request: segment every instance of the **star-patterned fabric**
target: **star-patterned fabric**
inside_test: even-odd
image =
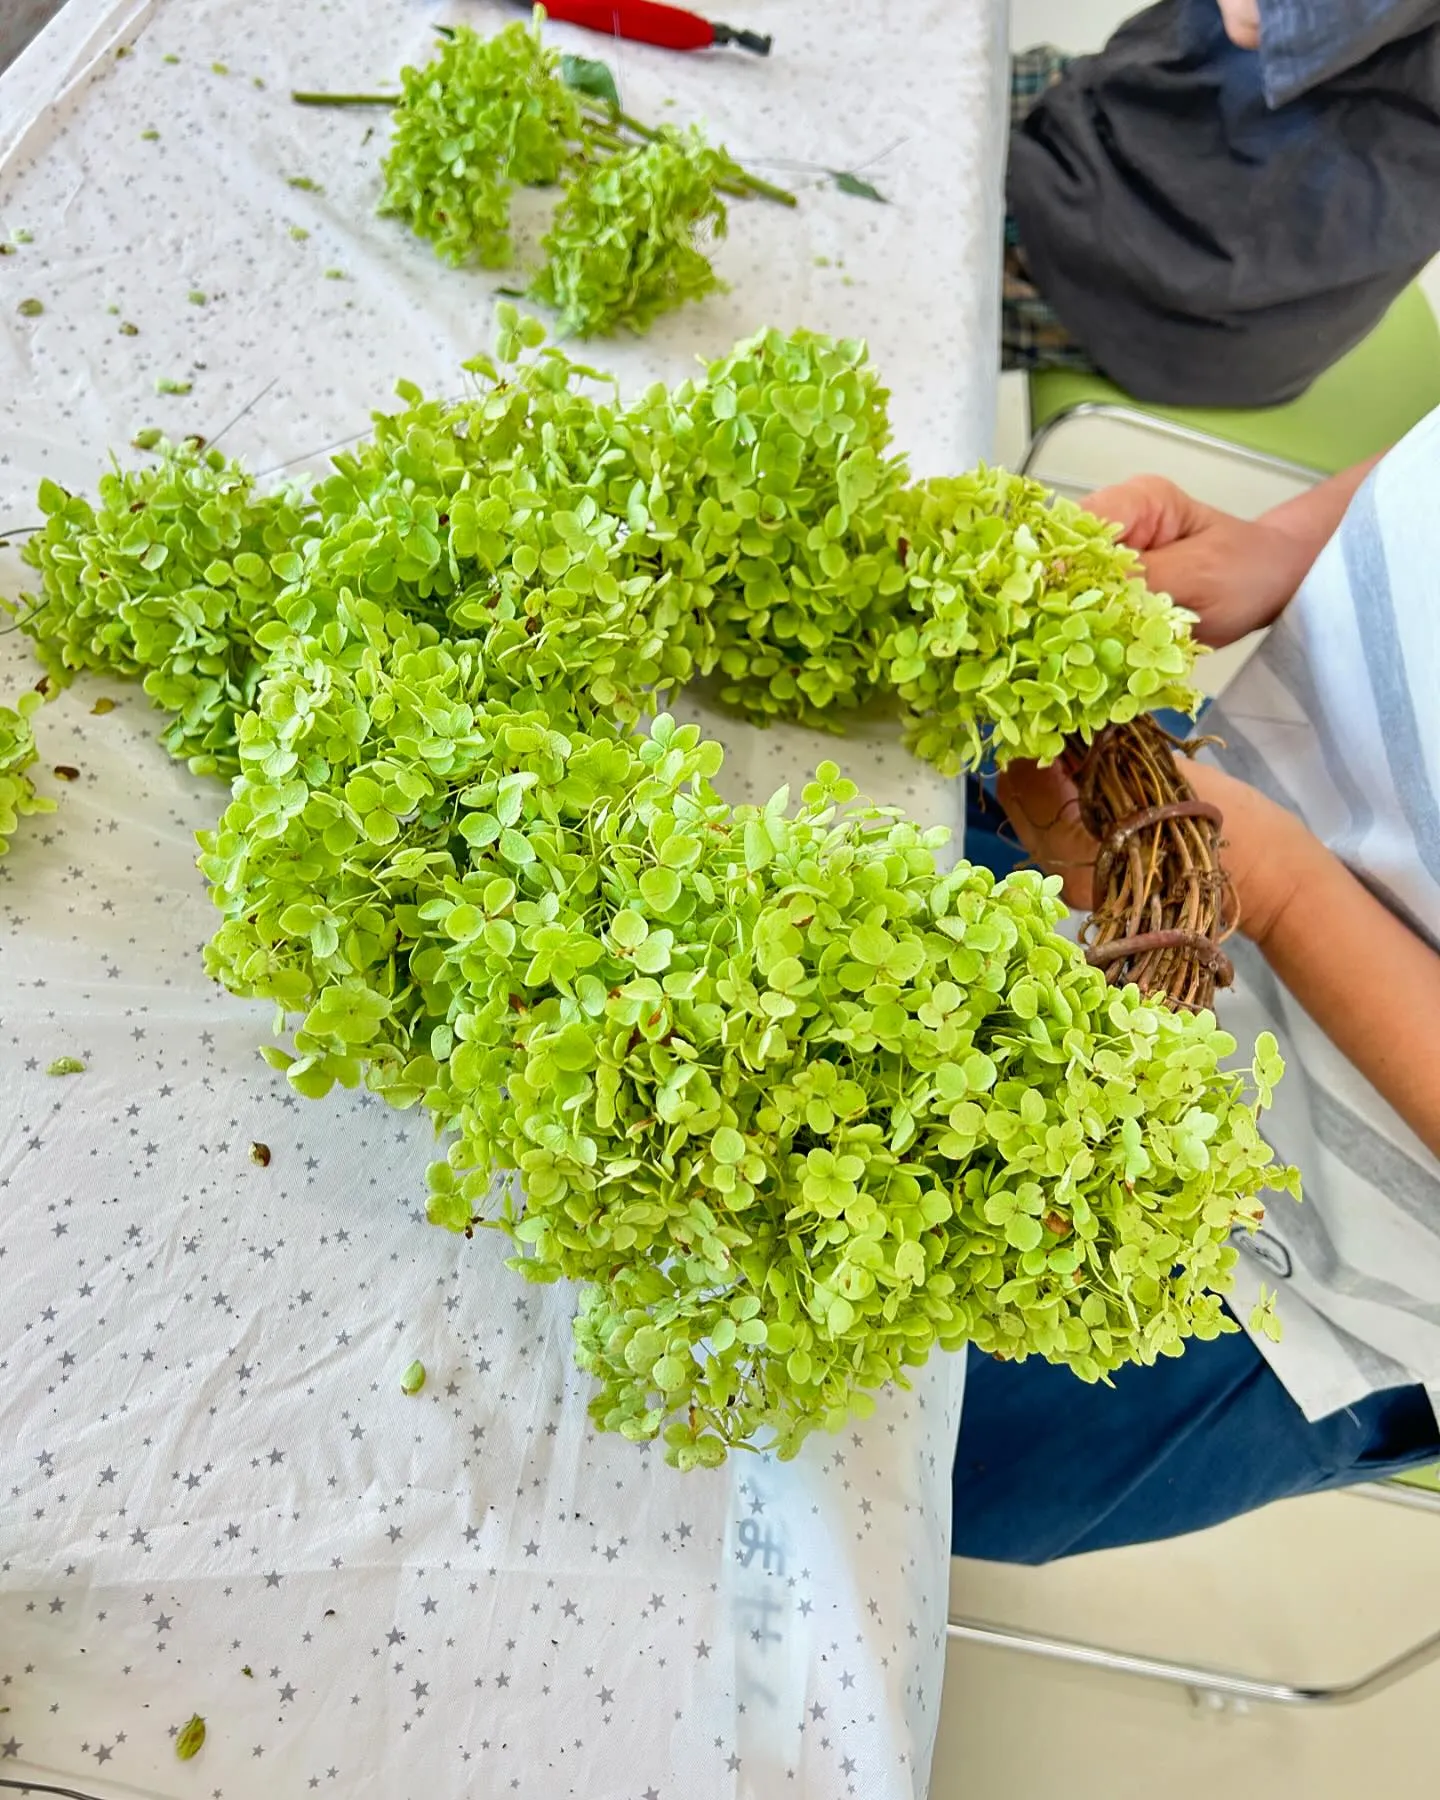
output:
[[[422,1223],[429,1124],[361,1095],[299,1102],[256,1055],[274,1022],[206,981],[200,951],[216,920],[194,864],[194,832],[215,819],[224,791],[168,761],[138,689],[87,677],[39,713],[39,783],[59,811],[23,820],[0,872],[0,1778],[64,1783],[96,1795],[655,1800],[910,1800],[925,1793],[943,1668],[950,1464],[962,1364],[938,1358],[861,1427],[814,1440],[792,1465],[742,1453],[720,1472],[680,1476],[655,1453],[594,1433],[568,1346],[572,1293],[520,1283],[489,1233],[466,1244]],[[258,469],[317,467],[406,376],[439,393],[489,337],[496,277],[454,272],[374,208],[384,115],[298,110],[290,88],[383,88],[445,17],[495,29],[510,7],[343,0],[74,0],[0,84],[0,345],[0,531],[29,525],[41,474],[84,489],[140,426],[208,434]],[[866,335],[893,391],[897,437],[921,472],[962,469],[985,451],[991,407],[1001,138],[1001,10],[992,0],[911,0],[903,16],[853,0],[748,0],[743,24],[776,35],[769,63],[718,52],[691,59],[559,32],[567,47],[612,58],[629,108],[648,118],[704,118],[737,155],[800,188],[798,211],[738,203],[718,261],[732,291],[666,320],[647,339],[586,347],[627,383],[671,379],[766,322]],[[685,703],[730,752],[721,784],[734,799],[762,796],[834,753],[873,797],[959,829],[962,793],[909,761],[885,727],[839,742],[738,726]],[[0,701],[37,679],[24,638],[0,636]],[[843,196],[812,170],[864,166],[890,205]],[[175,1737],[197,1712],[207,1737],[193,1761],[176,1759]],[[0,551],[0,593],[28,581],[13,551]],[[418,1359],[427,1380],[410,1396],[400,1377]]]

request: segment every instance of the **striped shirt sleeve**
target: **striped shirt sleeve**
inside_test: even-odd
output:
[[[1338,533],[1256,655],[1207,715],[1206,728],[1224,741],[1216,760],[1299,816],[1405,924],[1433,948],[1440,947],[1440,504],[1440,419],[1426,419],[1375,471],[1356,496]],[[1282,1159],[1300,1166],[1306,1194],[1301,1206],[1276,1196],[1259,1239],[1244,1242],[1234,1306],[1243,1319],[1262,1282],[1277,1289],[1283,1341],[1259,1344],[1306,1415],[1316,1419],[1382,1387],[1419,1383],[1440,1397],[1440,1163],[1277,981],[1253,947],[1239,946],[1236,989],[1221,998],[1220,1017],[1244,1045],[1265,1028],[1275,1032],[1288,1065],[1266,1131]],[[1440,1082],[1440,1025],[1437,1020],[1435,1076]]]

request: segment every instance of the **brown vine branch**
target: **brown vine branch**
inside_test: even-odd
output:
[[[1220,859],[1222,816],[1217,807],[1196,797],[1174,752],[1193,754],[1201,742],[1179,743],[1146,715],[1128,723],[1106,727],[1089,746],[1073,741],[1065,761],[1077,784],[1081,822],[1100,845],[1094,868],[1093,911],[1081,934],[1089,959],[1115,986],[1135,982],[1143,991],[1183,1010],[1197,1011],[1211,1006],[1216,987],[1231,984],[1234,968],[1220,947],[1238,924],[1238,904]]]

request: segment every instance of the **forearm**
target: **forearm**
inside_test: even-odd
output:
[[[1389,911],[1320,842],[1305,832],[1301,843],[1286,856],[1289,898],[1280,904],[1258,944],[1271,968],[1308,1014],[1435,1155],[1440,1156],[1440,956]]]
[[[1297,817],[1206,760],[1185,763],[1185,773],[1199,797],[1216,803],[1223,814],[1223,860],[1239,900],[1239,929],[1256,944],[1281,982],[1343,1054],[1364,1075],[1434,1154],[1440,1157],[1440,955],[1381,904]]]
[[[1283,534],[1294,547],[1297,587],[1340,524],[1351,501],[1369,473],[1381,460],[1382,452],[1328,479],[1302,494],[1263,513],[1259,522]]]
[[[1183,772],[1198,798],[1216,804],[1222,815],[1222,860],[1239,902],[1239,930],[1257,946],[1281,982],[1346,1058],[1364,1075],[1435,1156],[1440,1157],[1440,955],[1377,900],[1295,815],[1205,758],[1183,761]],[[1069,904],[1089,912],[1095,903],[1091,878],[1098,846],[1082,827],[1076,789],[1062,767],[1015,763],[1000,777],[1000,798],[1019,835],[1043,870],[1064,875]]]

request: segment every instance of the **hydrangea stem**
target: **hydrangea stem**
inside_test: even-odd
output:
[[[610,127],[608,140],[614,148],[623,147],[624,141],[616,129],[628,131],[647,143],[657,141],[661,134],[626,112],[603,103],[593,104],[596,117],[586,122],[587,132],[601,142],[607,141],[606,126]],[[716,183],[720,190],[733,197],[756,196],[793,208],[798,204],[796,196],[789,191],[752,174],[737,165],[736,181]]]
[[[625,140],[615,128],[620,128],[647,142],[656,141],[660,134],[625,112],[606,106],[600,116],[586,122],[586,134],[612,150],[625,147]],[[290,98],[295,104],[317,107],[397,107],[401,102],[401,95],[354,93],[329,93],[293,90]],[[740,170],[735,181],[718,183],[722,191],[733,197],[751,195],[793,208],[798,204],[794,194],[747,171]]]
[[[401,103],[402,96],[396,95],[349,93],[338,94],[292,90],[291,98],[294,103],[307,106],[345,107],[378,106],[393,108]]]

